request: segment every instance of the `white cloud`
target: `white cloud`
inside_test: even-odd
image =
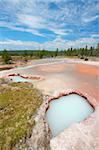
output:
[[[90,18],[85,18],[83,21],[86,23],[91,22],[99,18],[99,15],[95,15],[97,16],[88,17]]]
[[[38,16],[35,16],[23,14],[18,14],[18,19],[19,23],[20,23],[29,27],[33,29],[34,27],[35,29],[38,28],[36,29],[44,28],[45,24],[44,26],[44,19],[43,21],[42,17]]]
[[[81,17],[83,23],[86,23],[86,24],[96,20],[96,19],[99,19],[99,15],[98,15],[99,13],[98,12],[99,12],[99,2],[98,3],[94,3],[94,1],[88,1],[88,4],[86,5],[84,12],[83,11],[82,18]],[[98,13],[98,14],[97,13]]]
[[[67,35],[71,32],[73,31],[69,29],[68,30],[62,29],[55,29],[53,28],[49,30],[53,31],[55,34],[60,35]]]
[[[0,27],[6,27],[13,30],[24,32],[28,32],[38,36],[42,36],[43,38],[44,35],[40,33],[39,32],[39,31],[33,29],[20,27],[17,27],[17,24],[5,23],[7,22],[1,21],[0,23]]]
[[[53,30],[54,33],[60,35],[65,35],[69,33],[67,32],[66,32],[62,25],[64,21],[65,25],[67,21],[75,19],[73,18],[77,12],[76,13],[76,8],[75,6],[72,10],[71,7],[71,5],[69,6],[65,4],[65,6],[60,6],[61,0],[42,0],[28,0],[30,1],[24,0],[5,0],[6,3],[5,4],[7,5],[4,11],[7,12],[9,18],[10,17],[12,16],[11,22],[6,21],[6,24],[7,22],[9,28],[11,28],[11,23],[13,23],[13,29],[15,29],[20,31],[24,30],[20,27],[21,28],[16,28],[16,23],[19,25],[24,25],[30,30],[25,29],[23,29],[27,31],[25,32],[30,32],[35,33],[34,30],[35,30],[38,35],[40,35],[37,32],[39,32],[38,29],[44,28],[49,30]],[[50,3],[54,1],[59,8],[60,9],[56,11],[52,10],[49,9],[49,3]],[[33,32],[32,31],[31,29],[33,29]],[[63,0],[64,3],[65,0]],[[75,9],[75,14],[74,12]],[[10,22],[10,26],[9,24]],[[74,21],[75,23],[75,20]]]
[[[91,38],[85,38],[73,41],[67,41],[62,39],[63,36],[73,33],[78,34],[78,28],[92,22],[93,21],[97,19],[99,19],[99,15],[97,15],[97,13],[99,9],[99,3],[94,3],[94,1],[90,0],[82,0],[80,1],[84,3],[80,6],[80,2],[67,0],[28,0],[30,1],[24,0],[4,0],[5,3],[3,5],[3,1],[0,1],[1,5],[1,12],[0,12],[2,15],[2,11],[5,15],[1,18],[0,25],[2,27],[6,27],[10,29],[23,32],[27,32],[31,33],[35,35],[47,37],[51,35],[49,35],[45,33],[41,33],[39,29],[46,29],[52,31],[56,37],[55,41],[50,41],[46,42],[43,44],[35,43],[31,43],[37,46],[38,44],[42,47],[44,47],[44,46],[49,48],[53,46],[53,48],[58,47],[63,48],[73,46],[77,46],[77,44],[82,46],[87,43],[86,42],[90,45],[92,41],[92,44],[95,43],[94,38],[97,36],[91,36]],[[57,10],[49,9],[49,3],[52,3],[53,1],[58,8]],[[29,42],[23,42],[19,40],[19,41],[14,42],[14,41],[11,42],[15,44],[20,41],[19,45],[22,46],[22,43],[28,47],[29,45],[32,46]],[[7,41],[8,43],[6,44],[10,45],[11,41]],[[70,28],[73,24],[75,28]],[[60,40],[59,38],[60,35]]]
[[[17,41],[9,39],[5,41],[0,41],[0,49],[5,49],[3,48],[12,49],[40,49],[38,48],[42,49],[55,50],[57,48],[61,49],[59,50],[63,49],[67,49],[71,47],[76,48],[85,47],[87,44],[90,48],[90,46],[95,46],[97,42],[96,39],[92,38],[81,38],[77,40],[73,41],[71,41],[65,40],[58,36],[55,40],[51,41],[45,42],[41,44],[37,42],[31,41],[23,41],[17,40]]]
[[[96,39],[92,38],[81,38],[72,42],[70,42],[73,47],[80,47],[78,48],[82,47],[86,47],[84,46],[88,45],[88,47],[93,46],[95,46],[97,42]]]
[[[94,38],[99,38],[99,34],[92,34],[91,37]]]

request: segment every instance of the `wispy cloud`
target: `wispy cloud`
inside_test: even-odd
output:
[[[56,50],[54,49],[58,48],[62,50],[67,49],[72,47],[74,48],[79,47],[77,48],[84,47],[87,45],[90,47],[92,45],[96,46],[94,45],[96,45],[96,40],[93,38],[81,38],[77,40],[73,41],[71,41],[65,40],[60,37],[57,37],[55,40],[47,42],[41,44],[37,42],[29,41],[25,41],[15,40],[17,41],[9,39],[5,41],[0,41],[0,48],[17,49],[19,48],[24,49],[45,49],[43,48],[50,50]]]
[[[99,38],[99,34],[92,34],[91,37],[94,38]]]
[[[56,47],[65,48],[67,44],[69,46],[68,47],[73,45],[74,47],[80,45],[84,45],[84,42],[86,45],[86,39],[88,44],[90,45],[90,43],[94,44],[96,40],[94,39],[99,37],[94,35],[99,34],[99,28],[98,30],[99,22],[99,2],[98,0],[92,1],[94,0],[79,0],[75,1],[75,0],[71,1],[67,0],[28,0],[30,1],[24,0],[4,0],[0,1],[0,2],[0,27],[4,27],[9,29],[9,33],[10,35],[10,30],[17,31],[19,31],[21,35],[24,32],[30,33],[37,36],[46,38],[45,42],[40,45],[40,46],[44,47],[48,44],[47,48],[48,47],[54,48]],[[33,44],[37,46],[41,43],[39,41],[36,43],[32,39],[29,44],[27,41],[22,42],[20,37],[19,35],[19,40],[15,42],[19,43],[20,47],[23,44],[27,46],[32,42],[34,42]],[[74,41],[71,40],[74,33],[76,35],[76,39],[74,39]],[[50,34],[49,34],[45,31],[42,32],[42,30],[46,30],[50,32],[52,33]],[[11,39],[10,41],[5,41],[3,42],[7,42],[11,43]],[[14,42],[12,38],[12,43],[14,43]],[[5,44],[9,45],[11,44],[6,43]],[[1,31],[2,33],[3,35],[3,31]],[[18,46],[18,44],[15,45]],[[6,36],[5,39],[7,38]]]
[[[41,36],[45,36],[43,34],[39,33],[39,31],[33,29],[21,27],[17,27],[17,25],[9,23],[2,21],[0,23],[0,27],[4,27],[14,30],[23,32],[27,32],[31,33],[35,35]]]
[[[99,1],[95,0],[97,1],[88,1],[87,6],[86,4],[85,10],[82,15],[82,22],[88,24],[86,23],[90,23],[96,20],[98,20],[99,22],[98,18],[99,20]]]
[[[90,18],[85,18],[84,21],[85,23],[94,21],[99,18],[99,15],[95,15],[97,16],[88,17]]]

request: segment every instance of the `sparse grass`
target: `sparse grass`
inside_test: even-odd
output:
[[[42,96],[39,91],[29,84],[27,83],[13,83],[6,86],[0,86],[0,150],[11,150],[12,148],[21,138],[26,138],[24,137],[30,136],[31,130],[33,127],[33,126],[35,123],[33,119],[33,115],[35,114],[37,109],[41,104],[43,100]]]

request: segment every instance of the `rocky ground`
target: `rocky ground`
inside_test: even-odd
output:
[[[49,130],[48,131],[48,126],[44,120],[45,110],[47,106],[45,102],[48,102],[47,96],[43,107],[41,107],[36,118],[37,120],[37,124],[33,130],[33,133],[31,137],[27,143],[28,143],[31,150],[40,150],[38,149],[45,150],[49,149],[56,150],[98,150],[99,148],[99,131],[98,133],[99,127],[99,95],[99,61],[94,62],[90,61],[86,62],[81,60],[61,59],[50,59],[48,60],[41,60],[32,62],[27,66],[22,68],[12,69],[8,71],[4,71],[0,72],[0,77],[6,76],[6,75],[14,73],[29,76],[31,75],[36,76],[42,76],[44,80],[36,81],[33,83],[35,87],[41,91],[44,95],[48,95],[48,97],[52,97],[56,96],[60,93],[68,92],[69,90],[74,91],[78,91],[82,93],[86,96],[95,109],[94,113],[91,116],[91,117],[84,121],[80,123],[76,124],[74,124],[56,137],[55,138],[51,138],[51,134]],[[49,138],[50,140],[50,148],[49,145]]]

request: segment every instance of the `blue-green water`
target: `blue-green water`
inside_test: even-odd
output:
[[[33,80],[22,78],[24,77],[16,76],[10,76],[9,78],[14,82],[33,82]]]
[[[79,122],[87,118],[94,110],[92,106],[88,103],[86,99],[76,94],[70,94],[70,95],[62,97],[56,100],[52,100],[50,103],[50,106],[46,113],[46,119],[48,123],[51,130],[53,136],[55,136],[65,129],[66,128],[70,126],[70,125],[74,123]]]

